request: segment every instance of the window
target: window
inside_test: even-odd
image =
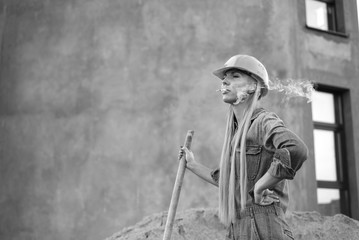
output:
[[[306,3],[306,23],[308,28],[346,36],[345,33],[343,4],[343,0],[306,0],[305,5]]]
[[[342,101],[342,97],[340,92],[332,91],[326,91],[322,90],[313,92],[312,105],[312,116],[314,124],[314,150],[317,186],[317,194],[319,210],[322,215],[333,215],[338,213],[349,214],[349,207],[348,186],[346,176],[346,161],[344,151],[345,141],[343,120]]]

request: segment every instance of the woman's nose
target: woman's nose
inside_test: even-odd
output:
[[[226,77],[222,79],[222,84],[224,85],[228,85],[229,83],[227,78]]]

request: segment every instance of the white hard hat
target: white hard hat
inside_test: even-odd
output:
[[[221,79],[225,78],[224,77],[225,72],[230,69],[238,69],[242,71],[244,71],[256,80],[260,82],[262,86],[261,95],[262,97],[266,95],[268,91],[269,87],[269,83],[268,74],[266,69],[262,63],[257,59],[254,57],[246,55],[236,55],[232,57],[224,64],[224,67],[220,68],[212,73]]]

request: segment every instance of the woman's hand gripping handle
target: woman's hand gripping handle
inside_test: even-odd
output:
[[[190,169],[191,169],[191,166],[195,165],[195,158],[193,152],[190,150],[185,146],[181,146],[178,157],[178,160],[182,160],[180,159],[184,158],[186,162],[186,167]]]

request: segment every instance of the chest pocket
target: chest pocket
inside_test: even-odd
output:
[[[246,147],[246,151],[247,171],[247,176],[248,180],[254,180],[258,174],[259,166],[260,166],[261,156],[262,146],[258,145],[247,145]],[[238,161],[239,159],[240,147],[236,149],[238,156]]]

